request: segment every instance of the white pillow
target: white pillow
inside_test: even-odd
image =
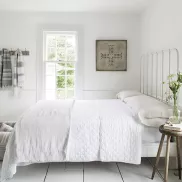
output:
[[[116,95],[117,98],[122,100],[122,101],[126,98],[136,96],[141,95],[143,94],[138,91],[132,90],[125,90],[120,92]]]
[[[124,101],[132,110],[134,115],[138,115],[140,122],[147,126],[154,127],[158,127],[166,122],[168,117],[168,110],[170,107],[164,103],[156,99],[149,96],[143,95],[138,95],[140,96],[128,97],[130,98],[125,98]]]
[[[142,109],[138,114],[139,119],[141,123],[147,126],[152,127],[157,127],[157,128],[162,125],[166,123],[167,119],[163,118],[154,118],[148,119],[144,117],[145,113],[144,109],[143,111]]]
[[[156,99],[149,96],[143,95],[138,95],[140,96],[128,97],[130,98],[125,98],[124,101],[133,111],[137,115],[140,110],[144,110],[145,112],[145,117],[149,119],[156,118],[157,116],[161,116],[162,118],[166,118],[168,114],[167,114],[169,107],[169,106],[163,103]]]
[[[160,106],[156,106],[156,107],[145,110],[144,116],[146,116],[144,117],[148,119],[159,118],[164,118],[168,119],[169,117],[169,113],[168,111],[169,107],[165,105],[164,106],[162,105]]]
[[[124,102],[135,112],[136,112],[137,115],[141,108],[142,109],[147,109],[153,107],[155,107],[156,103],[157,105],[159,101],[158,101],[155,99],[151,97],[144,95],[137,95],[139,96],[129,97],[124,99]]]

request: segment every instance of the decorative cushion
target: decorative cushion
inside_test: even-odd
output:
[[[9,125],[5,123],[0,123],[0,132],[9,132],[13,131],[13,127],[12,127]]]
[[[10,135],[13,130],[15,123],[16,122],[11,123],[13,122],[9,123],[11,122],[4,122],[2,123],[1,121],[0,126],[0,160],[3,160],[4,155],[6,147],[6,145],[8,141],[8,139]]]

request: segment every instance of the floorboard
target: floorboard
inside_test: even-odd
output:
[[[153,181],[150,179],[152,172],[152,167],[147,159],[142,159],[142,165],[135,165],[120,163],[104,163],[100,162],[82,163],[61,163],[39,164],[33,164],[28,166],[18,167],[17,172],[14,177],[7,182],[162,182],[161,176],[165,175],[163,170],[158,170],[161,175],[157,173]],[[176,170],[169,170],[169,182],[176,182],[180,181],[177,176],[173,175]],[[1,168],[1,162],[0,165]]]
[[[8,182],[43,182],[45,177],[48,165],[49,164],[31,164],[33,165],[26,166],[22,166],[17,168],[17,172],[11,180],[8,180]]]
[[[81,163],[51,163],[49,169],[45,182],[61,182],[59,181],[66,182],[83,182],[83,164]]]
[[[177,165],[177,162],[175,157],[170,157],[169,164],[169,169],[174,170],[172,169],[176,169]],[[161,157],[159,161],[158,168],[160,170],[164,170],[165,164],[165,158],[163,157]],[[151,163],[153,166],[155,164],[156,158],[154,157],[152,158],[148,158],[148,159]]]
[[[94,162],[90,163],[85,163],[84,166],[84,182],[117,182],[123,182],[122,177],[121,177],[118,169],[116,163],[105,163],[97,162]]]
[[[171,182],[181,182],[181,180],[179,180],[179,177],[175,175],[173,175],[177,173],[177,170],[170,170],[169,172],[168,181]],[[164,170],[159,170],[159,171],[163,178],[164,174]]]
[[[158,174],[156,173],[155,177],[153,181],[151,179],[152,171],[152,167],[149,162],[145,159],[142,159],[142,163],[139,165],[135,165],[120,163],[118,163],[124,182],[156,182],[162,182],[162,181]]]

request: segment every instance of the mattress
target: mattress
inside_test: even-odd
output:
[[[146,126],[143,125],[142,132],[142,143],[159,143],[161,138],[161,133],[159,132],[159,128],[150,127]]]

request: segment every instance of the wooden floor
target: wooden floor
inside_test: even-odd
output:
[[[152,173],[152,166],[148,159],[142,159],[142,165],[133,165],[121,163],[103,163],[99,162],[83,163],[61,163],[39,164],[34,164],[27,166],[22,167],[18,167],[17,172],[13,179],[9,180],[9,182],[152,182],[150,178]],[[159,170],[154,179],[153,182],[163,182],[162,181],[163,170]],[[170,171],[169,182],[179,182],[178,177],[174,175],[174,171]]]

